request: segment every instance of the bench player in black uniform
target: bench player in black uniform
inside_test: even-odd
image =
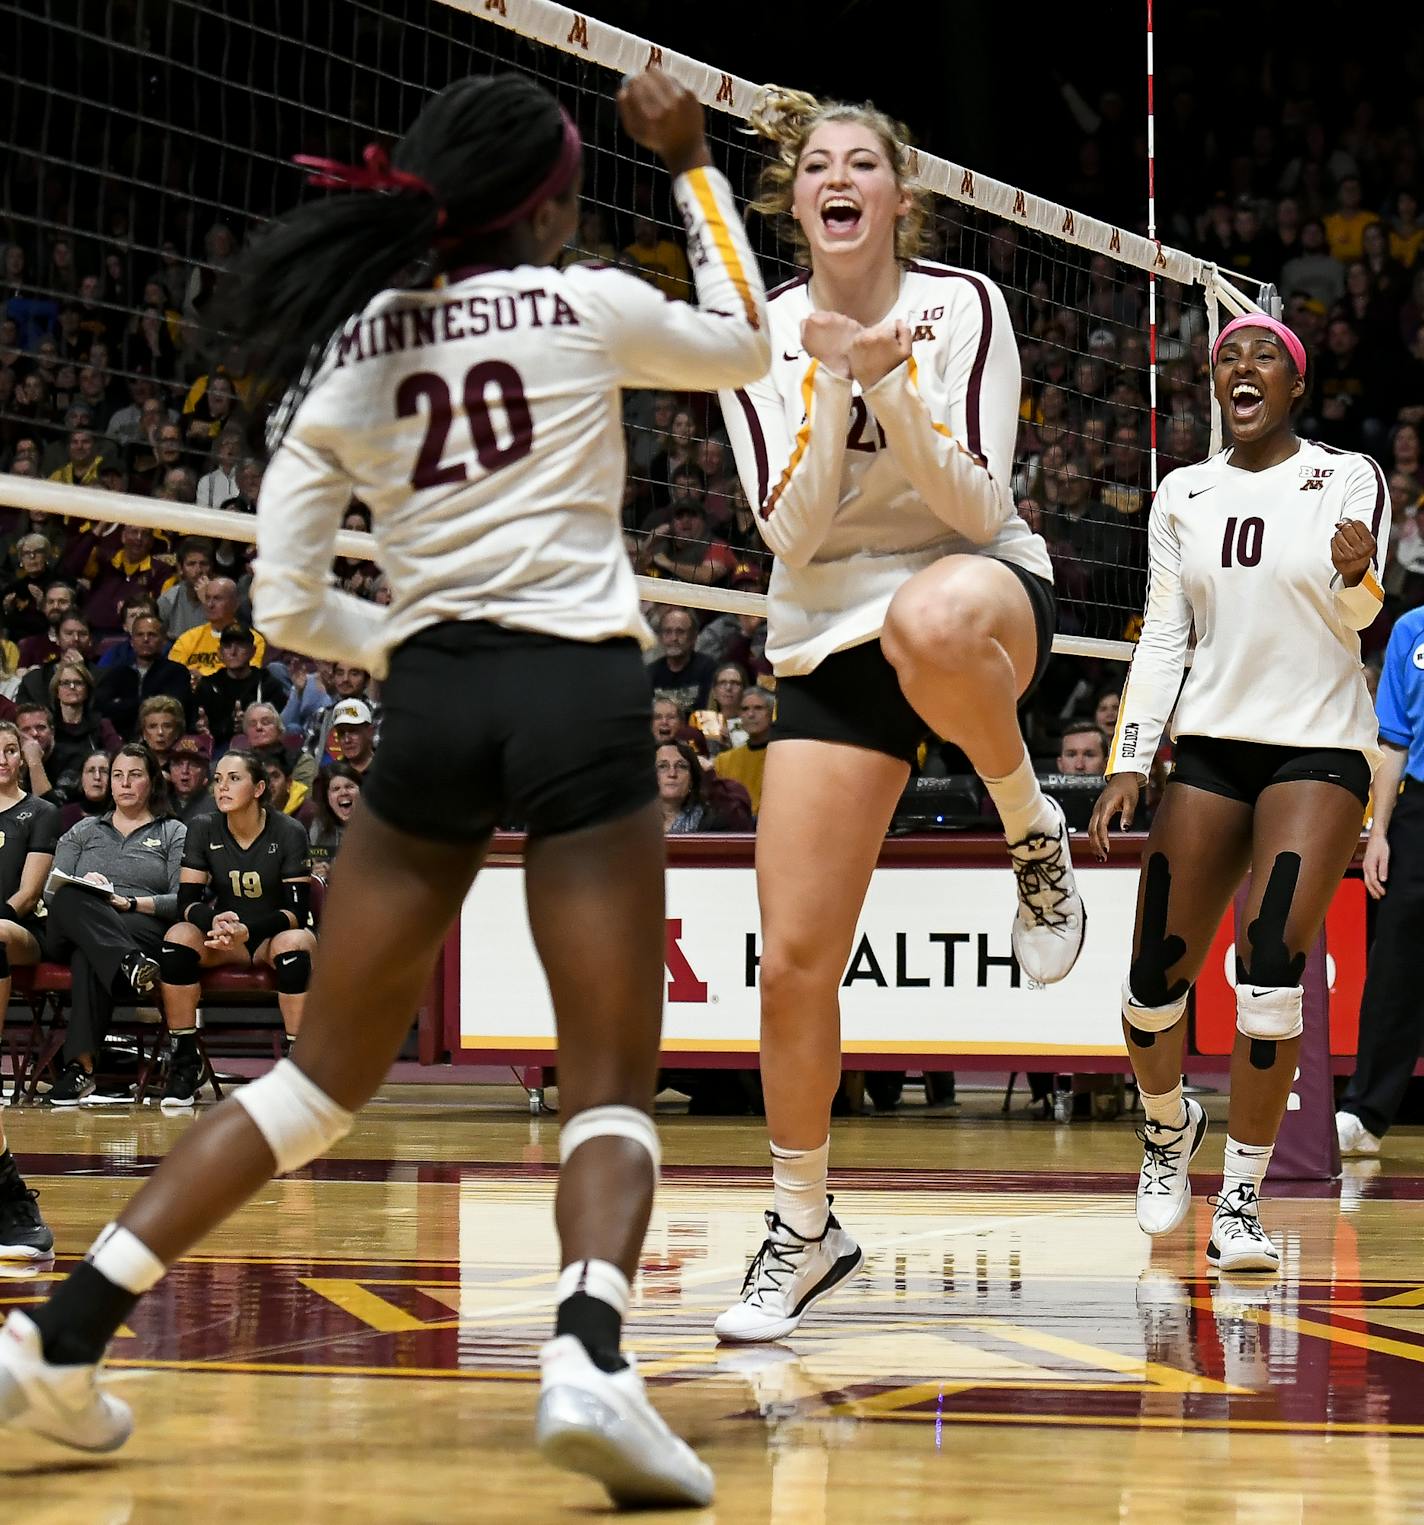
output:
[[[18,728],[10,722],[0,722],[0,903],[0,1025],[7,1010],[11,991],[11,965],[32,965],[40,960],[43,918],[41,897],[59,835],[60,810],[54,805],[26,792],[27,775]],[[7,1147],[3,1123],[0,1119],[0,1259],[37,1259],[52,1254],[53,1237],[37,1210],[35,1192],[26,1186]]]
[[[274,971],[279,1006],[289,1041],[298,1030],[317,939],[307,927],[311,878],[310,852],[305,831],[295,821],[264,805],[269,786],[265,768],[252,752],[228,752],[216,766],[212,788],[218,811],[194,819],[189,825],[178,889],[179,922],[167,932],[159,956],[164,1013],[175,1046],[162,1106],[191,1107],[202,1076],[196,1038],[201,969],[226,965],[263,963]]]

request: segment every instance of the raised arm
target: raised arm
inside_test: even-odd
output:
[[[996,285],[978,276],[945,278],[964,282],[933,349],[925,354],[922,372],[904,322],[868,331],[852,350],[852,367],[891,451],[920,497],[949,528],[976,544],[987,544],[1015,513],[1011,482],[1022,375],[1006,302]]]
[[[795,567],[811,561],[828,531],[838,505],[852,399],[852,383],[819,360],[807,357],[798,382],[799,427],[791,431],[785,400],[768,376],[718,397],[745,495],[756,512],[759,532],[771,551]]]
[[[1191,607],[1181,583],[1181,550],[1163,494],[1160,490],[1149,518],[1149,583],[1142,631],[1131,664],[1106,770],[1107,774],[1134,772],[1145,777],[1149,772],[1163,732],[1181,690],[1192,619]]]
[[[1347,627],[1360,631],[1371,624],[1383,606],[1382,569],[1385,553],[1378,544],[1387,498],[1385,479],[1377,463],[1366,457],[1358,457],[1347,488],[1341,521],[1332,540],[1331,553],[1334,570],[1330,584],[1337,613]]]

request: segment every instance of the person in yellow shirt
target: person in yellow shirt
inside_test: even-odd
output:
[[[175,642],[169,654],[169,659],[186,667],[199,678],[211,677],[222,668],[220,653],[220,638],[223,631],[237,622],[238,594],[236,584],[229,578],[209,578],[202,596],[206,622],[184,632]],[[266,644],[262,635],[254,630],[255,650],[251,661],[256,668],[264,665]]]
[[[1419,201],[1413,189],[1403,188],[1397,192],[1394,217],[1391,222],[1389,232],[1389,250],[1392,257],[1407,269],[1412,268],[1424,243],[1424,225],[1421,221]]]
[[[94,486],[104,459],[98,453],[95,437],[91,429],[74,429],[69,436],[67,464],[50,474],[49,480],[69,485]]]
[[[1376,214],[1362,207],[1362,185],[1358,176],[1348,174],[1339,184],[1337,210],[1327,215],[1324,221],[1331,256],[1344,264],[1360,259],[1363,251],[1362,239],[1365,227],[1380,220]]]
[[[746,745],[723,751],[714,759],[713,768],[718,775],[741,784],[748,790],[754,814],[759,813],[767,750],[773,718],[773,701],[764,689],[754,687],[746,690],[741,700],[740,717],[747,738]]]
[[[669,298],[687,301],[692,289],[690,268],[682,248],[664,233],[649,216],[637,216],[633,224],[633,240],[622,252],[647,271],[655,285]]]

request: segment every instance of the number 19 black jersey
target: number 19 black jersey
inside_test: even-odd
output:
[[[250,846],[243,848],[232,835],[226,816],[219,812],[199,817],[189,824],[181,867],[208,873],[214,904],[217,912],[235,912],[244,922],[256,915],[286,910],[283,881],[309,876],[311,865],[307,833],[289,817],[268,810],[260,833]]]

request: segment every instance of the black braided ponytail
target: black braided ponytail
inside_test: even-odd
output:
[[[429,101],[390,155],[394,169],[425,183],[426,188],[364,189],[311,202],[267,225],[236,261],[215,302],[214,324],[244,349],[246,370],[256,376],[253,416],[259,421],[272,403],[294,389],[299,395],[331,337],[381,291],[406,279],[421,262],[444,268],[481,259],[495,264],[508,233],[480,234],[477,230],[519,205],[555,163],[564,141],[563,115],[555,98],[525,75],[511,73],[456,81]]]

